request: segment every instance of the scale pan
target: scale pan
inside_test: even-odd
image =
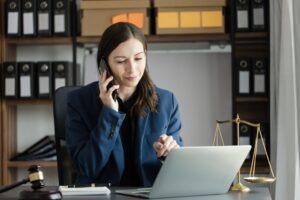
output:
[[[270,177],[244,177],[244,179],[246,182],[253,183],[270,183],[274,182],[276,178]]]

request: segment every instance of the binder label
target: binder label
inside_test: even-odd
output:
[[[31,91],[30,76],[21,76],[20,79],[20,96],[23,97],[30,97],[31,95]]]
[[[49,77],[39,77],[39,94],[48,94],[50,93],[49,88]]]
[[[65,32],[65,15],[63,14],[56,14],[54,20],[55,24],[54,22],[55,26],[54,29],[56,33]]]
[[[33,21],[34,23],[34,17],[32,12],[28,13],[24,13],[23,16],[23,33],[26,34],[34,34],[34,26]]]
[[[14,96],[16,95],[15,86],[15,78],[5,78],[5,96]]]
[[[256,25],[264,25],[264,9],[262,8],[257,8],[253,10],[253,24]]]
[[[67,86],[66,85],[66,79],[64,78],[56,78],[55,81],[55,90],[61,87]]]
[[[264,93],[265,91],[265,75],[263,74],[258,74],[260,75],[255,75],[254,78],[254,92],[257,93]]]
[[[38,16],[38,24],[39,30],[47,30],[45,31],[49,30],[49,14],[47,13],[39,13]]]
[[[249,71],[240,71],[239,74],[239,93],[250,93],[250,83],[249,85],[250,81],[250,76]]]
[[[249,24],[248,23],[248,11],[246,10],[238,10],[237,13],[237,28],[248,28]]]
[[[8,15],[8,34],[17,34],[18,32],[18,23],[19,13],[17,12],[9,12]]]

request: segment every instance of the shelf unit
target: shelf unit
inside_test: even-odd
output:
[[[17,147],[16,142],[17,135],[16,130],[17,122],[16,124],[17,106],[22,105],[39,105],[43,104],[47,105],[52,104],[52,100],[32,100],[28,99],[24,100],[16,100],[2,99],[1,97],[0,116],[0,123],[1,133],[0,142],[1,146],[0,177],[0,184],[8,184],[12,182],[16,179],[16,170],[19,168],[25,168],[33,164],[38,164],[44,167],[48,167],[52,168],[57,167],[56,161],[9,161],[17,153],[16,151]],[[203,34],[168,35],[150,35],[146,36],[149,43],[160,43],[183,42],[212,42],[229,43],[234,46],[232,56],[242,56],[247,55],[247,52],[254,49],[253,55],[263,55],[268,56],[268,42],[269,34],[266,32],[242,33],[235,33],[231,29],[231,33]],[[0,47],[0,62],[16,60],[16,47],[19,45],[73,45],[73,62],[76,63],[76,47],[81,45],[90,44],[97,44],[101,37],[84,37],[80,36],[72,37],[48,37],[44,38],[40,37],[32,38],[8,38],[4,36],[4,0],[1,0],[0,8],[1,10]],[[269,97],[236,97],[233,95],[232,101],[233,105],[233,119],[240,106],[252,104],[260,104],[268,107],[269,103]],[[257,168],[258,173],[265,173],[266,169],[262,165]],[[247,162],[241,171],[247,173]],[[249,121],[257,116],[247,115]],[[263,111],[267,116],[269,113],[269,109]],[[236,88],[234,81],[232,87]],[[236,138],[232,141],[236,143]]]
[[[268,15],[269,1],[265,0],[265,8],[264,12],[266,13],[265,28],[264,32],[248,31],[236,32],[235,27],[236,27],[234,19],[232,20],[231,27],[232,64],[232,119],[236,118],[238,113],[241,119],[254,123],[260,123],[263,130],[262,131],[266,141],[267,151],[270,158],[270,127],[270,103],[270,98],[269,91],[270,85],[269,81],[270,69],[270,45],[269,20],[267,16]],[[249,95],[243,96],[237,95],[238,83],[236,72],[237,65],[236,60],[244,58],[249,59],[264,58],[266,61],[265,78],[266,90],[264,95],[253,95],[252,90]],[[267,174],[271,172],[268,166],[267,159],[264,155],[257,155],[256,166],[256,173]],[[241,172],[246,172],[250,168],[252,156],[244,162]],[[254,146],[254,140],[256,131],[250,127],[250,143]],[[235,7],[233,6],[235,1],[231,0],[231,17],[234,18]],[[233,144],[237,144],[237,135],[234,133],[236,128],[233,124]],[[252,72],[249,76],[253,76]],[[254,83],[250,81],[250,85]],[[254,66],[250,66],[251,69]],[[252,148],[251,152],[253,152]]]

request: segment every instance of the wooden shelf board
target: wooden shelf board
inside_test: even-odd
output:
[[[269,101],[267,97],[237,97],[236,100],[236,102],[267,102]]]
[[[267,161],[266,160],[259,157],[258,157],[256,161],[255,173],[258,174],[270,174],[270,169]],[[242,174],[249,174],[251,165],[251,160],[248,159],[247,161],[246,159],[242,166],[240,171],[241,171]]]
[[[70,37],[35,37],[27,38],[22,37],[18,38],[6,38],[5,40],[7,44],[18,45],[32,45],[39,44],[39,45],[46,44],[44,45],[53,44],[72,44],[72,38]]]
[[[257,166],[255,172],[255,174],[268,174],[270,173],[270,169],[266,166]],[[240,171],[242,175],[243,174],[249,174],[250,170],[250,167],[248,166],[242,166]]]
[[[221,33],[217,33],[215,34],[194,34],[176,35],[152,35],[147,37],[149,43],[150,42],[156,43],[167,42],[190,42],[209,41],[230,41],[230,39],[229,34]]]
[[[3,101],[7,104],[6,105],[12,106],[21,105],[35,105],[48,104],[52,104],[52,100],[48,99],[7,99]]]
[[[42,167],[57,167],[57,161],[55,160],[48,161],[38,160],[33,160],[31,161],[9,161],[7,162],[7,166],[12,168],[27,167],[31,166],[32,165],[38,165]]]
[[[268,38],[268,36],[269,36],[267,32],[238,32],[240,33],[235,33],[234,35],[236,39],[253,39],[264,38]]]
[[[146,36],[148,42],[153,43],[158,43],[177,42],[190,42],[209,41],[226,41],[226,42],[230,41],[230,37],[229,34],[223,33],[217,33],[213,34],[185,34],[179,35],[181,34],[177,34],[171,35],[173,34],[163,35],[150,35]],[[83,44],[89,44],[97,43],[100,41],[100,37],[82,36],[78,37],[77,38],[77,42]]]

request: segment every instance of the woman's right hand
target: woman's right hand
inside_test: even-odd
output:
[[[108,107],[114,109],[112,110],[118,111],[119,108],[118,101],[113,99],[112,95],[113,91],[117,90],[119,87],[119,85],[114,85],[108,89],[107,88],[108,84],[112,81],[113,81],[113,76],[106,78],[107,74],[107,71],[105,70],[100,74],[99,79],[99,88],[100,92],[99,97],[104,105]]]

